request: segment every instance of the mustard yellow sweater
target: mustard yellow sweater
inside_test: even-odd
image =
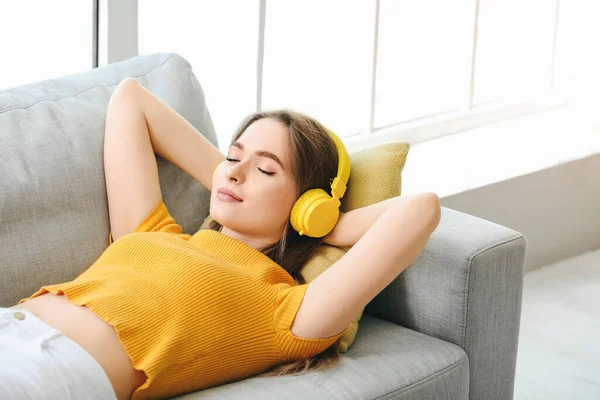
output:
[[[332,345],[344,332],[328,338],[314,339],[297,337],[289,330],[309,284],[298,285],[289,273],[261,252],[238,240],[212,230],[199,230],[194,235],[184,234],[161,200],[134,232],[121,237],[114,244],[109,234],[109,246],[94,264],[72,281],[44,286],[28,298],[33,298],[45,293],[64,294],[71,303],[89,308],[114,327],[135,368],[147,374],[148,380],[134,392],[132,399],[166,398],[239,380],[261,373],[278,363],[315,356]]]

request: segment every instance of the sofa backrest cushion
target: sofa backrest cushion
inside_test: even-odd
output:
[[[132,76],[183,116],[214,144],[218,145],[203,91],[188,61],[175,53],[157,53],[132,58],[81,73],[64,76],[0,91],[0,306],[9,308],[44,285],[72,280],[90,266],[108,246],[109,220],[103,161],[104,130],[107,106],[112,92],[119,82]],[[196,233],[209,211],[210,192],[183,170],[156,155],[163,200],[186,234]]]

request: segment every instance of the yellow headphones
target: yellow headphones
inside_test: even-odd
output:
[[[339,158],[337,175],[333,180],[331,186],[331,196],[323,190],[319,188],[308,190],[299,197],[293,206],[290,217],[290,221],[292,226],[299,234],[317,238],[327,235],[335,226],[339,218],[339,208],[341,204],[340,200],[343,196],[346,190],[351,168],[351,163],[350,158],[342,141],[333,131],[327,129],[336,146]],[[213,181],[218,170],[224,162],[217,166],[213,175]]]
[[[293,207],[290,218],[292,226],[301,236],[304,235],[311,237],[323,237],[333,230],[339,218],[339,208],[341,204],[340,200],[343,196],[346,190],[346,186],[350,175],[351,165],[350,158],[342,141],[333,131],[327,129],[335,143],[339,157],[337,175],[333,180],[331,186],[331,196],[320,188],[308,190],[299,197]]]

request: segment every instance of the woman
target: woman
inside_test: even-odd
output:
[[[440,220],[439,198],[433,193],[406,195],[342,214],[332,230],[323,237],[302,235],[291,227],[290,215],[297,198],[311,188],[320,188],[331,194],[331,181],[338,173],[338,150],[327,129],[310,117],[286,110],[253,114],[242,123],[225,157],[187,121],[130,77],[119,84],[110,98],[106,119],[104,162],[111,228],[109,246],[95,263],[73,281],[45,286],[13,307],[0,310],[0,355],[0,398],[55,398],[116,399],[167,398],[272,371],[289,371],[304,366],[324,366],[334,357],[341,334],[361,310],[418,256]],[[154,152],[178,166],[211,191],[209,219],[195,235],[184,234],[162,201]],[[301,266],[321,243],[352,247],[346,255],[308,285],[299,276]]]

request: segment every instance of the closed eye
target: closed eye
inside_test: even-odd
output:
[[[258,168],[259,171],[265,174],[270,176],[275,174],[275,172],[271,172],[265,171],[260,168]]]
[[[270,176],[275,174],[275,172],[270,172],[260,169],[262,168],[256,168],[262,173]],[[239,160],[226,157],[226,160],[230,162],[239,162]]]

